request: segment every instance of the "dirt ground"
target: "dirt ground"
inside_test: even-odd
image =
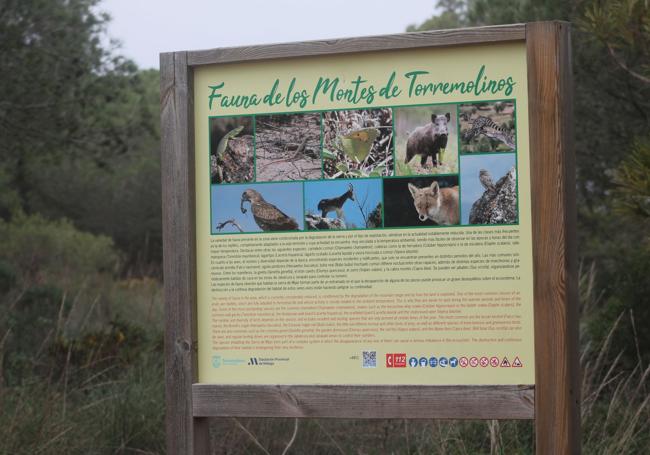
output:
[[[312,114],[289,114],[262,116],[256,117],[256,181],[279,181],[320,179],[322,174],[321,167],[320,152],[321,138],[320,113]]]

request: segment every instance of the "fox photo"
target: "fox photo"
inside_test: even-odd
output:
[[[392,178],[384,180],[384,194],[385,210],[384,227],[391,227],[450,226],[459,224],[459,189],[457,176],[440,176],[433,177]]]
[[[436,174],[458,174],[458,158],[457,105],[453,104],[441,105],[394,108],[396,171],[396,175],[401,176]]]
[[[302,213],[302,183],[287,183],[228,185],[213,185],[211,189],[211,214],[212,234],[265,232],[270,231],[294,231],[303,230],[304,224]]]
[[[382,201],[382,179],[360,179],[358,180],[336,180],[305,183],[305,215],[306,229],[311,230],[342,229],[369,229],[382,227],[383,206]]]
[[[210,174],[212,183],[238,183],[252,181],[254,177],[253,163],[254,159],[254,145],[253,122],[252,117],[228,117],[210,118],[209,122],[210,134]]]

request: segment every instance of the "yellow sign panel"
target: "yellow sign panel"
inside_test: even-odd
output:
[[[197,67],[194,73],[199,382],[219,384],[534,384],[533,290],[526,53],[524,43],[512,43],[298,58]]]

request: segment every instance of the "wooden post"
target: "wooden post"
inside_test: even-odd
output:
[[[535,341],[536,361],[535,406],[536,454],[568,455],[580,454],[578,335],[578,307],[576,248],[575,169],[574,165],[570,42],[570,25],[563,22],[540,22],[526,25],[526,35],[528,68],[532,207],[533,240]]]
[[[209,435],[207,418],[193,418],[192,393],[192,384],[197,381],[196,338],[196,285],[194,169],[192,81],[191,72],[187,65],[186,52],[161,54],[161,126],[163,210],[163,235],[165,298],[165,321],[166,426],[167,448],[169,455],[194,455],[207,454],[209,449]]]

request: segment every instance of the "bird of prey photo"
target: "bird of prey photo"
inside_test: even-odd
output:
[[[258,191],[249,188],[242,193],[240,206],[241,212],[245,214],[247,211],[244,207],[244,202],[250,202],[252,214],[257,225],[264,231],[275,231],[298,230],[299,226],[295,219],[290,217],[284,213],[274,205],[267,202]]]
[[[479,174],[479,178],[480,182],[485,189],[489,191],[494,192],[496,191],[490,172],[484,169],[480,169]]]

